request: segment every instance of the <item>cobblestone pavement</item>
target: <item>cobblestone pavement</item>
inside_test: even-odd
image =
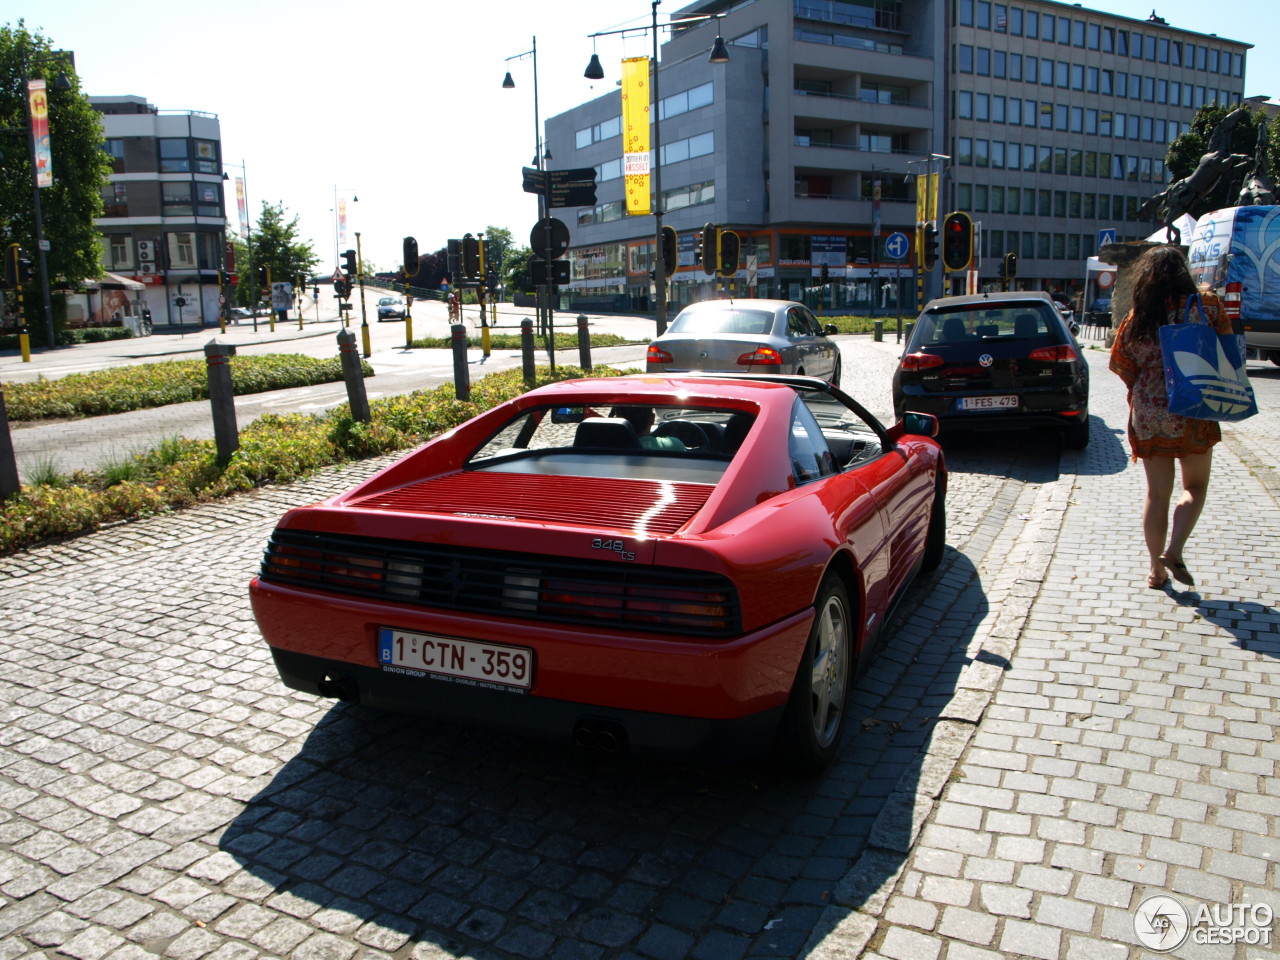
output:
[[[831,774],[817,782],[784,781],[757,764],[710,771],[648,763],[586,761],[560,748],[313,699],[281,686],[249,615],[245,588],[273,522],[287,507],[344,489],[379,465],[371,462],[0,560],[0,960],[38,954],[91,960],[162,956],[181,960],[548,957],[563,960],[777,957],[1134,957],[1131,909],[1148,889],[1207,899],[1274,889],[1278,812],[1270,726],[1276,719],[1275,548],[1266,524],[1241,525],[1241,504],[1258,517],[1275,517],[1274,490],[1257,478],[1274,474],[1275,424],[1257,418],[1246,441],[1258,464],[1223,455],[1214,492],[1237,489],[1212,503],[1191,558],[1208,585],[1199,596],[1142,589],[1136,515],[1140,481],[1108,427],[1123,423],[1123,400],[1096,358],[1095,444],[1060,468],[1053,441],[950,443],[949,546],[941,569],[912,589],[888,631],[887,646],[856,689],[850,734]],[[870,380],[883,375],[894,348],[861,342],[856,369]]]

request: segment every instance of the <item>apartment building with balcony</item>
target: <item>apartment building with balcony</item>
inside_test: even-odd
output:
[[[1020,255],[1020,286],[1072,290],[1084,279],[1083,260],[1097,251],[1099,231],[1115,230],[1118,240],[1146,237],[1157,225],[1136,217],[1141,201],[1164,188],[1167,142],[1188,127],[1199,105],[1243,99],[1246,43],[1185,31],[1157,19],[1140,21],[1050,0],[1012,4],[978,0],[701,0],[678,10],[660,56],[662,210],[680,237],[680,265],[670,290],[673,306],[714,295],[720,286],[694,263],[697,234],[708,221],[736,230],[743,240],[740,270],[725,286],[733,293],[805,299],[815,306],[860,310],[915,305],[913,248],[901,260],[887,254],[885,240],[901,231],[915,248],[916,173],[943,170],[937,213],[962,208],[980,222],[980,277],[995,282],[1006,251]],[[569,296],[643,310],[649,301],[654,218],[624,215],[619,91],[613,90],[547,121],[546,137],[557,168],[595,167],[599,174],[595,208],[557,212],[570,226],[572,277]],[[726,41],[731,62],[710,65],[707,55],[718,33]],[[941,268],[928,275],[928,294],[943,292]],[[831,282],[821,289],[816,281],[825,264]],[[619,74],[603,54],[609,84]],[[718,17],[680,26],[681,17]]]
[[[109,184],[103,189],[104,213],[96,222],[103,236],[105,269],[144,284],[141,297],[157,324],[216,324],[219,310],[219,271],[223,263],[226,221],[223,190],[220,127],[217,115],[202,112],[160,110],[138,96],[96,96],[89,99],[102,118],[106,149],[114,162]]]

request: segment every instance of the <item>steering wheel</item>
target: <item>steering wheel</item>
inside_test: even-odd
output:
[[[706,432],[699,424],[684,420],[670,420],[662,423],[652,431],[652,436],[666,436],[673,437],[681,441],[689,449],[710,447],[710,440]]]

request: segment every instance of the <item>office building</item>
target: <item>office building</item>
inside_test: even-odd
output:
[[[664,222],[679,230],[681,265],[670,286],[673,307],[715,294],[720,285],[695,263],[698,233],[710,221],[742,235],[740,270],[724,287],[735,293],[802,299],[819,308],[863,311],[915,308],[916,174],[943,171],[935,214],[963,208],[979,223],[980,277],[997,284],[1004,252],[1019,253],[1022,287],[1072,289],[1084,275],[1083,259],[1096,252],[1100,231],[1114,230],[1118,240],[1146,237],[1156,225],[1136,217],[1142,200],[1162,190],[1167,142],[1188,126],[1200,104],[1242,99],[1247,44],[1184,31],[1157,19],[1141,21],[1045,0],[1015,6],[980,0],[703,0],[678,10],[660,58],[660,165]],[[570,227],[572,272],[568,301],[647,309],[654,247],[653,217],[626,217],[623,206],[620,92],[609,92],[547,121],[546,137],[557,168],[595,167],[598,172],[597,205],[560,212]],[[731,62],[711,65],[707,56],[717,35],[726,41]],[[929,293],[943,292],[940,267],[929,275]],[[895,258],[894,234],[905,234],[910,247]],[[619,69],[602,54],[610,86]],[[685,26],[679,19],[711,16]]]
[[[104,215],[96,221],[103,235],[105,269],[145,285],[140,295],[156,324],[213,324],[218,318],[219,276],[226,244],[220,133],[217,115],[201,112],[160,110],[138,96],[90,96],[91,105],[102,115],[106,150],[114,162],[109,184],[104,189]]]

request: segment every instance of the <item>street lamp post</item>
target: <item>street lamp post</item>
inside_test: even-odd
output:
[[[655,318],[657,335],[665,334],[667,315],[666,279],[661,259],[663,232],[663,222],[661,174],[661,138],[660,121],[661,103],[659,81],[659,51],[657,9],[662,0],[651,0],[651,25],[647,28],[641,27],[599,32],[588,35],[590,39],[611,35],[635,33],[638,29],[652,34],[652,55],[650,80],[652,91],[651,111],[653,170],[652,210],[655,220],[653,259],[653,273],[655,289]],[[709,59],[710,63],[728,63],[729,57],[723,40],[718,31]],[[603,79],[604,73],[597,54],[593,54],[584,75],[587,79],[598,80]],[[719,14],[682,18],[678,21],[681,26],[708,20],[720,20]]]
[[[48,62],[65,62],[69,54],[59,51],[43,56],[29,57],[25,45],[20,43],[21,57],[21,74],[26,95],[28,140],[32,179],[32,197],[37,252],[48,349],[55,347],[55,338],[49,276],[46,253],[48,245],[43,233],[43,218],[40,193],[42,187],[37,162],[37,147],[32,104],[32,94],[37,90],[47,89],[45,78],[30,78],[30,68]],[[59,91],[67,91],[73,88],[63,68],[52,85]]]

